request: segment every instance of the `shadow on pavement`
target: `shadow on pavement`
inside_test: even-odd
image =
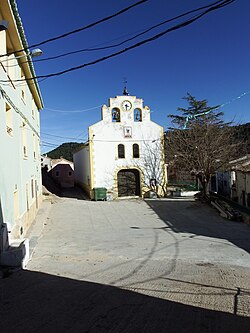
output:
[[[0,280],[1,290],[1,305],[0,312],[2,333],[31,332],[120,332],[158,332],[179,333],[183,332],[202,333],[211,332],[216,333],[239,332],[244,333],[249,331],[249,318],[222,312],[204,309],[144,295],[110,286],[40,273],[24,270],[16,273],[7,278]]]
[[[76,199],[81,200],[90,200],[85,192],[80,187],[74,186],[76,187],[70,188],[61,189],[61,191],[59,195],[60,197],[64,197]]]
[[[80,200],[89,200],[88,196],[87,195],[82,188],[81,188],[77,186],[70,188],[63,188],[59,186],[49,174],[45,168],[42,168],[42,183],[45,189],[44,188],[45,192],[45,195],[53,194],[60,197],[65,197],[72,198]]]
[[[250,227],[244,223],[226,220],[219,216],[217,212],[211,207],[205,204],[195,201],[189,201],[171,200],[167,201],[163,200],[144,200],[148,205],[168,227],[177,233],[189,233],[197,235],[228,240],[230,242],[250,253]]]

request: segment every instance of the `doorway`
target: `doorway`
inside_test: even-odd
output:
[[[117,176],[118,180],[118,197],[131,196],[140,196],[140,174],[138,170],[136,169],[124,169],[119,171]]]

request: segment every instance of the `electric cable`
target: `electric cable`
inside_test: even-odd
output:
[[[42,135],[47,135],[53,137],[61,138],[66,139],[74,140],[77,138],[75,137],[76,138],[70,137],[60,136],[47,133],[41,132]]]
[[[1,57],[8,56],[15,53],[26,51],[31,48],[37,47],[56,40],[64,38],[68,36],[79,32],[93,27],[104,22],[114,18],[128,11],[133,8],[143,4],[144,3],[150,1],[148,0],[141,0],[137,2],[113,14],[96,21],[85,26],[68,32],[63,34],[43,41],[29,46],[30,47],[25,48],[12,52],[1,55],[0,56]]]
[[[205,6],[192,10],[189,11],[174,17],[163,21],[140,32],[133,36],[118,43],[111,45],[100,47],[87,48],[73,51],[54,56],[41,59],[34,59],[33,62],[40,62],[57,59],[63,57],[79,53],[95,51],[104,50],[114,48],[122,45],[143,35],[151,31],[152,30],[157,28],[165,24],[183,17],[191,14],[192,13],[199,11],[206,8],[211,7],[211,3],[210,5]],[[216,1],[214,4],[221,2],[221,0],[220,1]],[[11,65],[14,66],[16,65]]]
[[[175,20],[206,8],[210,7],[215,4],[221,2],[221,0],[220,1],[216,1],[215,3],[195,9],[184,13],[172,18],[163,21],[155,25],[141,31],[135,35],[118,43],[111,45],[100,47],[87,48],[68,52],[54,56],[40,59],[35,59],[32,61],[33,63],[46,61],[51,60],[53,60],[67,56],[85,52],[104,50],[114,48],[122,45],[147,33],[156,28],[160,26]],[[5,65],[5,67],[14,67],[19,65],[20,64],[16,64],[12,65]],[[23,61],[25,62],[21,62],[21,64],[27,63],[30,61]]]
[[[66,113],[80,113],[89,111],[100,108],[101,106],[102,108],[102,104],[100,105],[86,109],[78,110],[64,110],[49,108],[45,107],[44,110],[53,111],[51,112]]]
[[[170,32],[174,31],[187,26],[191,24],[196,21],[210,12],[224,7],[236,1],[237,0],[225,0],[220,4],[216,5],[209,8],[200,14],[198,14],[192,18],[184,22],[178,24],[159,33],[147,39],[141,41],[126,48],[116,52],[103,57],[99,58],[88,63],[83,64],[63,70],[58,72],[45,75],[39,75],[32,78],[21,79],[13,80],[14,82],[18,82],[26,80],[40,79],[44,78],[48,78],[62,75],[72,71],[78,70],[98,63],[117,56],[126,52],[153,41],[165,35]],[[0,82],[6,82],[6,80],[0,80]]]

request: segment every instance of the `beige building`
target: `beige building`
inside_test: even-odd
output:
[[[42,200],[42,193],[40,159],[40,117],[39,112],[43,107],[43,103],[37,81],[31,78],[35,76],[35,72],[29,50],[22,51],[28,47],[21,20],[18,13],[16,1],[12,0],[1,0],[0,3],[0,146],[1,150],[0,169],[0,250],[1,254],[8,249],[8,242],[18,239],[21,240],[25,238],[26,233],[35,217],[40,204]]]

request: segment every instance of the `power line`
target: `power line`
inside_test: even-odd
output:
[[[150,38],[144,40],[128,47],[124,49],[103,57],[97,59],[88,63],[87,63],[77,66],[58,72],[45,75],[41,75],[31,78],[13,80],[16,82],[27,80],[46,78],[58,76],[65,74],[69,72],[81,69],[98,63],[117,56],[131,50],[148,43],[153,41],[165,35],[170,32],[174,31],[189,25],[196,21],[210,12],[224,7],[236,1],[237,0],[223,0],[218,2],[220,3],[216,5],[210,5],[212,6],[200,14],[198,14],[192,18],[182,23],[180,23],[170,28],[165,30],[162,32],[157,34]],[[0,80],[0,82],[6,82],[6,80]]]
[[[101,139],[103,140],[93,139],[87,140],[87,142],[91,142],[90,141],[94,143],[95,142],[107,142],[111,143],[115,142],[119,143],[124,142],[130,142],[134,143],[139,142],[150,142],[155,143],[157,141],[162,140],[162,138],[156,138],[154,139],[126,139],[126,141],[116,140],[108,140]],[[41,140],[41,145],[45,145],[58,146],[58,144],[54,144],[46,141]]]
[[[82,49],[78,50],[72,51],[55,56],[39,59],[32,59],[32,61],[33,63],[46,61],[55,59],[69,55],[74,54],[75,54],[87,51],[94,51],[99,50],[98,46],[100,45],[104,45],[108,43],[112,42],[116,40],[120,40],[121,38],[133,35],[144,31],[146,31],[141,29],[141,30],[115,38],[107,42],[100,43],[96,45],[91,48]],[[4,65],[4,67],[14,67],[19,66],[18,62],[17,64],[9,65]],[[20,62],[20,64],[30,63],[30,61],[22,61],[24,62]],[[113,45],[105,47],[108,48],[113,47]],[[126,40],[122,42],[123,43],[127,42],[126,41]],[[102,49],[101,47],[100,49]]]
[[[113,14],[94,22],[89,24],[85,26],[71,31],[55,37],[48,39],[38,43],[32,45],[26,48],[21,49],[14,52],[8,53],[1,55],[0,56],[1,57],[8,56],[15,53],[20,52],[27,51],[28,49],[43,45],[50,42],[67,37],[68,36],[93,27],[99,24],[114,18],[128,11],[133,8],[142,4],[150,0],[141,0],[137,2]]]
[[[60,136],[47,133],[41,132],[41,134],[46,135],[53,137],[55,137],[65,139],[75,140],[78,138],[76,137],[74,138],[70,137]]]
[[[133,36],[118,43],[106,46],[100,47],[87,48],[73,51],[54,56],[41,59],[36,59],[32,61],[35,62],[40,62],[57,59],[63,57],[79,53],[96,51],[109,49],[117,47],[122,45],[143,35],[151,31],[152,30],[157,28],[165,24],[183,17],[191,14],[192,13],[199,11],[206,8],[211,7],[211,3],[210,5],[204,6],[184,13],[172,18],[163,21],[140,32]],[[221,0],[220,1],[216,1],[214,4],[221,2]]]
[[[44,108],[44,110],[53,111],[51,112],[67,113],[78,113],[85,112],[100,108],[101,107],[103,106],[101,105],[100,105],[86,109],[78,110],[62,110],[50,108]]]
[[[22,82],[18,83],[15,80],[10,79],[5,81],[3,82],[5,83],[1,82],[1,86],[12,86],[13,82],[14,81],[15,81],[15,88],[18,87],[26,87],[27,85],[27,79],[19,80]],[[48,79],[49,78],[45,78],[41,79],[37,80],[37,81],[39,84],[44,81]],[[35,80],[34,82],[28,83],[31,85],[36,85],[36,84]]]
[[[123,142],[152,142],[152,143],[156,142],[160,140],[162,140],[163,137],[158,138],[148,139],[142,139],[130,138],[132,139],[127,138],[122,141]],[[94,143],[95,142],[117,142],[121,143],[121,141],[122,139],[117,140],[101,139],[97,139],[94,138],[87,140],[90,141]]]
[[[41,142],[40,146],[44,147],[48,147],[53,148],[52,145],[48,144],[50,145],[46,144],[42,144]]]
[[[36,134],[39,139],[40,137],[39,132],[32,124],[22,111],[17,107],[9,96],[4,89],[0,86],[0,93],[4,98],[11,106],[14,111],[24,120],[25,124],[26,124],[31,128],[29,129],[33,131],[32,132]]]
[[[63,138],[63,136],[61,139],[56,137],[49,137],[45,134],[41,135],[43,136],[45,140],[53,140],[54,143],[61,143],[63,139],[64,140],[69,140],[67,137]],[[66,141],[68,142],[84,141],[83,139],[75,139],[74,141],[71,139],[69,139],[72,141]]]
[[[41,140],[43,141],[41,141],[42,145],[44,144],[52,146],[56,146],[56,147],[59,145],[55,144],[45,141]]]

